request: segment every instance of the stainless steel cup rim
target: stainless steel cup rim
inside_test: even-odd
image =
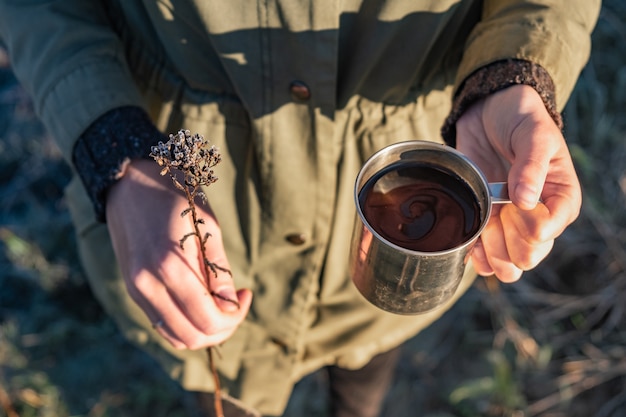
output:
[[[358,215],[363,224],[376,239],[394,249],[410,255],[415,255],[428,257],[441,256],[467,248],[475,242],[483,231],[490,217],[493,203],[509,202],[508,196],[504,195],[493,196],[492,185],[497,184],[499,190],[506,190],[506,183],[489,183],[484,174],[467,156],[452,147],[439,143],[420,140],[411,140],[392,144],[376,152],[365,161],[357,176],[354,189],[354,197]],[[380,159],[382,155],[395,152],[399,150],[428,150],[446,153],[462,161],[465,167],[470,169],[476,176],[488,200],[484,205],[484,216],[481,210],[481,224],[477,231],[469,238],[461,244],[445,250],[428,252],[411,250],[392,243],[378,233],[368,222],[362,210],[359,200],[360,191],[367,180],[364,180],[367,170],[372,164]],[[370,174],[367,179],[372,178]]]

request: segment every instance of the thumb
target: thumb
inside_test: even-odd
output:
[[[547,144],[553,142],[546,139],[546,135],[538,132],[539,128],[535,127],[526,131],[522,138],[513,142],[521,144],[514,149],[514,159],[511,166],[508,177],[509,189],[509,194],[513,203],[522,210],[531,210],[535,208],[541,196],[549,169],[552,153]]]
[[[221,311],[228,313],[234,313],[239,311],[245,315],[250,306],[252,298],[252,292],[247,289],[235,290],[234,281],[229,270],[221,269],[217,269],[217,275],[209,276],[209,286],[216,305]]]
[[[213,292],[212,293],[216,305],[222,312],[231,313],[240,312],[244,314],[248,311],[252,300],[252,292],[248,289],[243,289],[237,290],[232,286],[224,286]]]

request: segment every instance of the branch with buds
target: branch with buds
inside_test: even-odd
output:
[[[203,136],[198,134],[191,135],[190,130],[180,130],[176,135],[170,134],[167,143],[159,142],[157,146],[152,146],[150,155],[162,168],[160,175],[169,175],[175,187],[186,195],[188,206],[181,213],[181,217],[191,216],[192,231],[182,236],[179,243],[182,250],[188,238],[196,238],[200,248],[206,282],[203,283],[212,296],[234,304],[239,308],[239,304],[237,300],[227,298],[210,290],[209,280],[211,275],[217,276],[219,270],[230,274],[230,270],[222,267],[210,261],[206,253],[206,244],[211,235],[207,232],[203,234],[200,229],[200,225],[204,224],[204,220],[197,215],[196,202],[197,198],[206,204],[207,200],[202,187],[211,185],[218,180],[212,168],[222,160],[218,150],[213,146],[209,147]],[[214,363],[212,347],[207,348],[209,365],[215,381],[215,409],[217,417],[223,417],[221,402],[219,377]]]

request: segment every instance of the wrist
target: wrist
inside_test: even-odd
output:
[[[78,139],[73,150],[73,161],[76,171],[87,191],[98,220],[102,222],[106,221],[105,205],[110,188],[125,176],[132,161],[144,158],[148,161],[151,146],[166,137],[153,125],[148,116],[141,108],[128,106],[111,110],[96,120]]]
[[[563,128],[562,118],[556,107],[555,92],[555,87],[551,77],[541,66],[532,62],[521,60],[510,59],[495,62],[476,71],[465,80],[454,97],[452,109],[441,130],[442,137],[447,144],[456,147],[456,123],[467,110],[476,102],[506,88],[516,85],[527,85],[533,88],[539,95],[546,109],[559,129]]]

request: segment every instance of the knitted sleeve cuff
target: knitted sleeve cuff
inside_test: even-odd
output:
[[[87,191],[93,205],[97,220],[101,222],[106,222],[105,209],[107,193],[110,187],[120,179],[124,172],[124,168],[131,160],[141,158],[148,159],[151,147],[160,141],[168,139],[153,124],[144,110],[137,107],[128,106],[111,110],[100,117],[79,137],[73,149],[73,164]]]
[[[527,61],[510,59],[495,62],[479,69],[473,73],[464,81],[454,99],[452,109],[441,130],[442,137],[449,146],[456,146],[456,123],[462,115],[472,104],[493,93],[513,85],[528,85],[534,88],[540,95],[549,113],[559,128],[563,128],[562,118],[556,107],[555,94],[555,87],[552,79],[546,70],[537,64]]]

